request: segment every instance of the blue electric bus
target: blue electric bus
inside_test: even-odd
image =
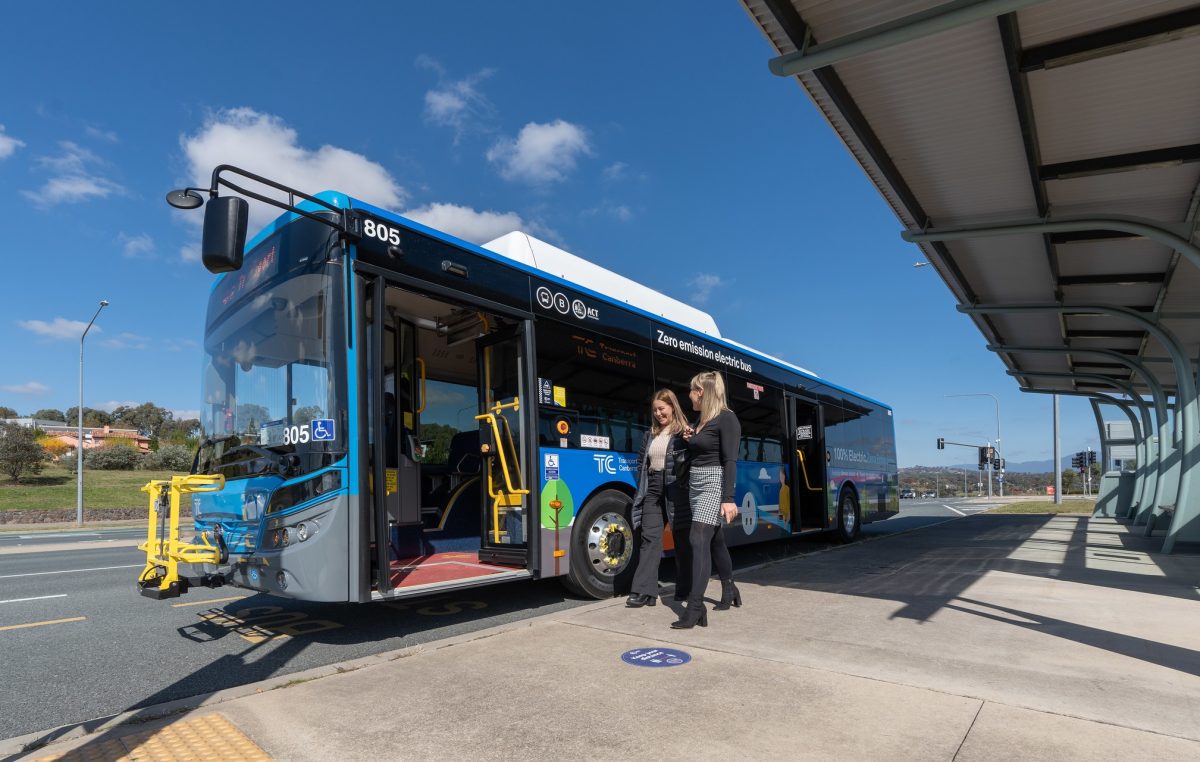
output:
[[[366,602],[524,578],[559,576],[578,594],[605,598],[619,590],[636,563],[629,515],[638,442],[648,425],[652,391],[667,386],[683,396],[694,373],[719,369],[743,429],[736,486],[741,518],[726,529],[730,546],[824,531],[852,541],[863,524],[898,512],[898,482],[891,408],[722,337],[709,315],[519,232],[478,247],[334,191],[312,196],[225,165],[214,170],[211,188],[173,191],[171,204],[194,209],[208,192],[202,254],[206,266],[217,274],[206,314],[201,419],[203,438],[191,476],[150,484],[151,519],[141,588],[151,598],[178,595],[192,585],[230,585],[303,600]],[[245,195],[286,211],[245,245],[247,205]],[[189,500],[196,536],[185,543],[178,536],[178,513]]]

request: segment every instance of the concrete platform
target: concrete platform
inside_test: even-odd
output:
[[[269,756],[288,760],[493,758],[744,759],[1200,759],[1200,556],[1161,556],[1156,544],[1112,521],[1073,516],[980,514],[923,529],[772,564],[739,574],[743,608],[709,614],[709,628],[669,630],[676,613],[667,605],[627,610],[621,600],[605,601],[425,647],[271,681],[157,709],[183,712],[149,724],[121,725],[118,717],[84,738],[73,728],[0,743],[0,754],[49,737],[65,739],[30,753],[29,758],[98,750],[115,739],[219,712]],[[621,653],[646,646],[677,648],[693,656],[687,665],[651,669],[624,664]]]

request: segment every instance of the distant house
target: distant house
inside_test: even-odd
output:
[[[138,451],[143,454],[150,452],[150,437],[135,429],[119,429],[106,426],[102,427],[83,427],[83,446],[85,450],[101,447],[116,440],[130,440]],[[78,442],[78,428],[65,425],[60,422],[41,422],[48,425],[40,425],[36,427],[43,431],[47,437],[58,440],[68,447],[70,452],[75,452]]]

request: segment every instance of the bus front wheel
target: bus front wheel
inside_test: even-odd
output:
[[[837,534],[838,540],[844,543],[852,542],[858,536],[860,528],[860,515],[858,502],[852,490],[844,489],[839,500],[837,524]]]
[[[587,501],[575,519],[572,532],[569,575],[565,581],[568,588],[578,595],[600,599],[612,597],[629,584],[635,561],[634,535],[631,520],[631,499],[618,490],[604,490]]]

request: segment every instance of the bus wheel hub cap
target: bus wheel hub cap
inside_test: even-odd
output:
[[[591,527],[587,551],[593,569],[599,574],[606,576],[612,576],[623,570],[630,560],[633,548],[633,533],[624,516],[616,513],[606,513],[597,519]]]

